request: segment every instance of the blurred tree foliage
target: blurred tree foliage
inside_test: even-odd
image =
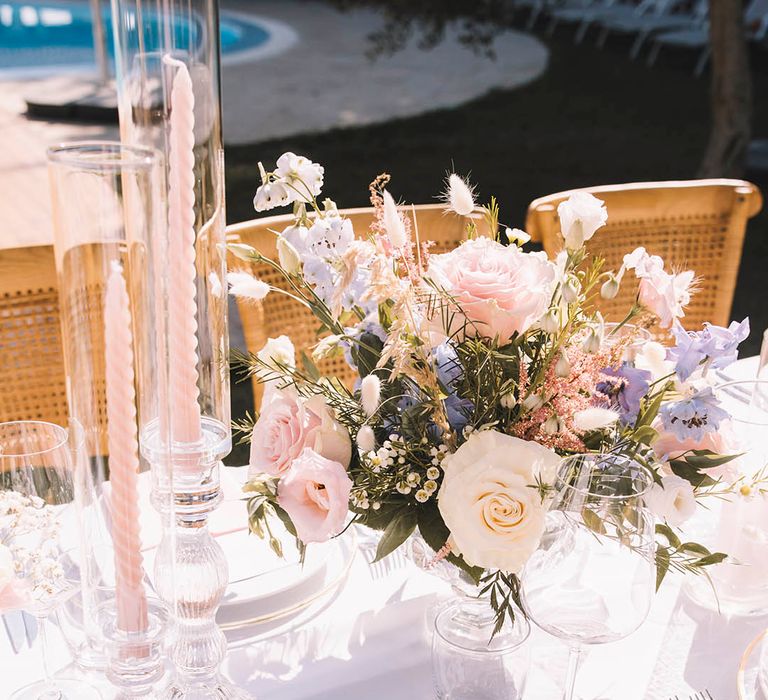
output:
[[[456,28],[458,40],[472,50],[493,57],[493,41],[500,34],[511,28],[515,13],[513,0],[330,0],[332,4],[341,9],[349,9],[367,6],[373,8],[383,15],[384,25],[369,35],[371,47],[368,53],[372,56],[395,53],[415,37],[420,48],[429,49],[441,42],[448,27]]]

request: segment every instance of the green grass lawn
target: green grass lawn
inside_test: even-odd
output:
[[[554,38],[543,38],[551,50],[549,69],[538,81],[517,90],[493,92],[466,105],[373,126],[303,135],[226,149],[228,221],[235,222],[253,218],[252,198],[258,183],[257,161],[270,165],[287,149],[303,154],[325,165],[325,194],[344,207],[368,205],[367,184],[383,170],[394,176],[389,189],[402,201],[432,202],[448,169],[467,175],[477,184],[482,202],[493,193],[501,203],[502,222],[522,227],[527,204],[538,196],[573,187],[633,181],[694,178],[708,137],[708,76],[698,79],[691,76],[695,56],[687,53],[665,53],[653,69],[628,59],[628,41],[613,39],[603,51],[594,48],[592,35],[582,47],[572,44],[572,30],[564,26]],[[750,315],[753,332],[743,351],[752,355],[759,350],[759,338],[768,324],[768,307],[761,298],[766,287],[764,270],[768,267],[768,214],[765,210],[749,224],[733,312],[734,319]],[[765,51],[754,51],[755,95],[755,137],[768,137],[768,57]],[[247,384],[232,388],[235,415],[242,413],[249,401]],[[768,186],[768,175],[747,174],[759,184]],[[230,463],[236,463],[243,452],[233,454]]]

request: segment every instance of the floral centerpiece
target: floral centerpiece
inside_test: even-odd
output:
[[[500,626],[519,604],[519,573],[539,544],[552,485],[563,455],[598,451],[626,456],[651,471],[655,483],[646,500],[657,516],[657,584],[669,569],[696,573],[727,556],[681,539],[675,531],[694,512],[697,500],[756,485],[737,471],[738,445],[731,438],[728,415],[713,390],[708,370],[725,367],[736,359],[738,345],[749,333],[748,321],[688,333],[679,323],[696,285],[694,272],[668,272],[662,259],[639,248],[625,256],[621,270],[605,271],[603,259],[587,255],[585,245],[609,216],[602,201],[580,192],[558,206],[565,248],[555,259],[521,248],[530,238],[522,231],[500,226],[497,203],[478,208],[472,188],[456,174],[448,177],[445,214],[469,217],[465,242],[448,253],[431,254],[429,241],[419,239],[416,215],[399,209],[387,188],[389,176],[379,176],[370,187],[375,219],[369,231],[356,231],[329,198],[319,203],[324,168],[303,157],[286,152],[271,173],[260,166],[262,182],[253,201],[258,211],[292,204],[295,221],[276,235],[276,260],[244,245],[232,245],[232,252],[245,261],[266,264],[282,273],[286,285],[275,289],[245,272],[230,274],[231,292],[261,301],[267,294],[284,293],[313,312],[322,330],[312,352],[297,355],[289,337],[272,338],[260,352],[241,356],[246,372],[265,384],[259,416],[237,424],[251,442],[248,505],[250,529],[280,547],[270,528],[270,519],[277,515],[302,546],[337,536],[351,521],[382,531],[376,557],[385,557],[417,531],[441,558],[464,571],[491,600]],[[636,280],[638,295],[621,322],[607,327],[595,304],[614,297],[630,273]],[[359,375],[353,387],[320,373],[315,363],[334,353],[342,354]],[[669,333],[670,346],[637,340],[653,326]]]

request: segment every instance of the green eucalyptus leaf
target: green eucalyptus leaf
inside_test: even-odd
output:
[[[398,515],[394,517],[386,527],[377,547],[376,556],[372,563],[381,560],[396,549],[405,542],[414,531],[417,525],[417,509],[413,507],[405,507]]]
[[[695,567],[703,567],[721,563],[729,556],[725,553],[713,553],[698,559],[695,563]]]
[[[688,481],[693,487],[710,486],[717,482],[707,475],[700,472],[698,468],[683,460],[671,460],[670,467],[674,474]]]
[[[656,534],[665,537],[670,547],[676,550],[680,547],[681,541],[674,531],[668,525],[661,523],[657,523],[655,530]]]
[[[591,530],[599,534],[605,534],[606,532],[605,526],[602,520],[594,511],[584,508],[581,513],[585,525]]]
[[[693,450],[692,453],[685,456],[685,461],[689,464],[699,469],[711,468],[723,465],[739,457],[744,454],[720,455],[707,450]]]
[[[670,562],[670,555],[668,549],[661,546],[657,547],[655,558],[657,571],[656,576],[656,590],[658,590],[669,568]]]

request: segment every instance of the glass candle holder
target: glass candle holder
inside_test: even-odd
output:
[[[708,578],[694,577],[688,583],[688,589],[696,601],[708,607],[733,615],[753,615],[768,612],[768,496],[759,489],[743,488],[722,498],[712,509],[720,511],[714,519],[716,525],[713,531],[704,534],[712,550],[728,553],[728,559],[712,567]],[[721,428],[721,435],[725,436],[725,430],[733,433],[734,453],[741,454],[730,466],[749,482],[768,467],[768,445],[764,437],[768,431],[768,380],[740,380],[719,385],[716,390],[732,417],[728,428]]]
[[[78,644],[82,667],[95,668],[106,666],[101,626],[96,614],[105,586],[111,589],[118,624],[125,632],[144,633],[148,624],[147,588],[142,559],[141,502],[149,503],[149,478],[139,473],[149,467],[141,458],[138,440],[139,422],[157,421],[159,401],[154,386],[164,380],[155,366],[159,333],[154,288],[159,273],[151,250],[162,242],[166,219],[160,164],[157,152],[110,142],[86,142],[61,145],[48,151],[54,218],[55,247],[63,344],[73,443],[74,482],[82,592],[81,622],[85,640]],[[147,391],[137,391],[137,378],[144,380]]]
[[[164,272],[156,279],[155,296],[167,322],[158,329],[158,353],[148,373],[159,371],[168,381],[155,384],[161,409],[153,420],[141,421],[141,451],[153,468],[153,502],[167,524],[169,510],[177,514],[166,531],[155,559],[155,581],[159,595],[175,613],[172,657],[177,671],[169,697],[220,698],[247,697],[218,674],[227,643],[213,620],[229,579],[225,556],[207,528],[207,518],[221,500],[219,480],[220,460],[231,450],[223,161],[219,83],[219,29],[217,0],[112,0],[121,138],[127,143],[153,147],[160,152],[167,188],[167,233],[164,243],[153,251]],[[139,384],[147,386],[154,380],[149,376]]]
[[[96,610],[101,626],[101,633],[106,645],[109,662],[107,676],[117,691],[118,700],[137,700],[141,698],[154,699],[161,692],[166,672],[163,654],[163,645],[168,622],[168,614],[165,605],[155,598],[149,598],[147,602],[147,613],[148,623],[145,629],[134,631],[122,630],[117,614],[117,607],[114,600],[106,602]]]

